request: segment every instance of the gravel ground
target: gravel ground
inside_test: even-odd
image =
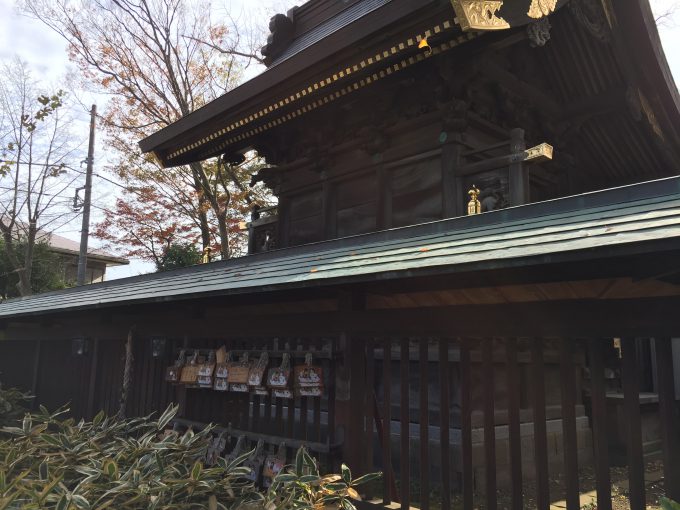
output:
[[[663,474],[663,464],[659,461],[649,461],[645,467],[647,509],[659,509],[659,499],[664,495]],[[612,498],[614,510],[630,510],[628,498],[628,473],[626,467],[612,467],[610,473],[612,484]],[[586,510],[597,510],[595,499],[595,476],[592,468],[583,468],[579,474],[579,487],[581,494],[581,509]],[[551,510],[558,510],[566,508],[564,501],[564,476],[557,476],[550,479]],[[536,497],[535,484],[531,482],[525,482],[523,489],[525,508],[536,508]],[[509,510],[511,502],[509,491],[498,490],[498,509],[503,510]],[[441,510],[441,504],[439,494],[435,490],[430,495],[430,510]],[[418,495],[418,487],[416,483],[411,487],[414,499],[410,506],[419,508]],[[462,502],[458,496],[453,496],[452,510],[462,510]],[[475,495],[475,509],[484,509],[483,495]]]

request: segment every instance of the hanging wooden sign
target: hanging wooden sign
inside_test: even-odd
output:
[[[221,346],[215,353],[216,362],[214,374],[215,374],[214,381],[214,389],[217,391],[227,391],[228,387],[228,366],[231,359],[231,354],[227,352],[225,346]]]
[[[204,363],[199,366],[198,373],[198,385],[202,388],[213,388],[213,374],[215,369],[216,363],[216,356],[215,351],[210,351],[207,359]]]
[[[284,353],[280,367],[270,369],[269,371],[267,383],[270,388],[287,388],[289,384],[291,370],[290,367],[290,353]]]
[[[321,397],[323,394],[323,386],[316,386],[314,387],[297,387],[295,390],[295,395],[301,397]]]
[[[272,396],[275,398],[279,398],[290,399],[294,398],[294,395],[292,390],[288,388],[273,388],[272,391]]]
[[[205,457],[206,465],[211,466],[215,464],[220,456],[223,452],[226,447],[227,440],[224,436],[225,432],[221,432],[218,436],[214,437],[210,443]]]
[[[312,353],[307,353],[305,357],[305,363],[295,367],[295,377],[294,379],[296,387],[315,387],[323,385],[323,371],[322,367],[313,365],[313,358]]]
[[[257,484],[260,478],[264,462],[264,452],[263,450],[264,442],[261,438],[257,444],[255,449],[252,455],[244,462],[244,466],[250,469],[250,474],[245,477]]]
[[[286,443],[282,442],[279,446],[277,453],[268,455],[265,459],[263,469],[263,484],[265,488],[268,488],[271,484],[274,478],[279,474],[286,464]]]
[[[323,371],[322,367],[313,365],[313,356],[311,352],[305,356],[305,363],[295,367],[294,376],[295,395],[302,397],[321,397],[323,393]]]
[[[222,346],[217,350],[215,355],[216,357],[215,378],[222,378],[226,379],[228,376],[228,369],[227,365],[231,360],[231,355],[226,351],[226,347]]]
[[[236,444],[234,448],[225,458],[225,459],[228,464],[233,462],[235,460],[240,456],[246,453],[245,448],[246,439],[244,435],[238,437]]]
[[[195,385],[198,379],[198,375],[199,351],[195,350],[192,357],[189,359],[188,363],[184,365],[181,372],[180,381],[182,384],[189,385]]]
[[[269,359],[269,354],[265,351],[261,353],[260,357],[256,363],[251,367],[248,377],[248,385],[255,387],[261,386],[264,378]]]
[[[184,350],[181,350],[177,360],[173,366],[167,367],[165,379],[169,382],[175,383],[179,382],[182,369],[186,362],[186,354]]]
[[[228,366],[228,374],[227,379],[230,384],[243,384],[247,385],[251,362],[250,364],[248,352],[244,352],[241,358],[238,362],[231,362]]]

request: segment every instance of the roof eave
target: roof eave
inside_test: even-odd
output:
[[[286,80],[324,60],[341,50],[348,47],[411,14],[422,9],[437,0],[394,0],[387,4],[286,60],[267,70],[188,115],[138,142],[140,149],[145,153],[151,152],[165,167],[167,163],[162,156],[163,149],[168,147],[173,140],[186,137],[189,132],[218,117],[226,119],[235,108],[260,96],[264,96]]]

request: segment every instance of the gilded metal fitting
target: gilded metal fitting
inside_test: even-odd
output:
[[[470,201],[468,203],[467,214],[470,215],[480,214],[482,212],[482,208],[481,203],[478,199],[479,193],[480,195],[480,190],[473,184],[472,188],[467,192],[470,197]]]

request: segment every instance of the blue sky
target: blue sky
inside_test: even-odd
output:
[[[0,60],[5,60],[17,55],[30,64],[36,78],[58,86],[63,79],[69,65],[66,53],[66,45],[61,38],[36,21],[17,14],[13,8],[14,0],[0,0]],[[680,8],[672,9],[680,5],[680,0],[650,0],[656,15],[672,12],[660,25],[659,31],[669,64],[677,82],[680,82]],[[223,9],[241,13],[246,5],[249,14],[266,20],[272,12],[283,12],[292,5],[303,3],[289,0],[226,0],[220,4],[218,0],[216,10]],[[139,261],[133,261],[132,265],[119,268],[111,268],[107,274],[108,279],[118,278],[137,274],[153,270],[153,265]],[[114,195],[110,185],[95,179],[93,195],[97,203],[112,204]],[[75,240],[79,240],[79,219],[64,228],[58,233]],[[84,107],[77,115],[78,123],[76,129],[83,131],[83,139],[86,139],[88,114]],[[99,144],[95,153],[100,157],[105,157],[105,148]],[[85,105],[91,104],[93,98],[83,96],[82,100]],[[98,213],[93,210],[93,221],[98,220]],[[97,240],[92,240],[92,247],[98,247]],[[253,68],[251,72],[256,73],[257,69]],[[83,149],[85,158],[86,146]]]

